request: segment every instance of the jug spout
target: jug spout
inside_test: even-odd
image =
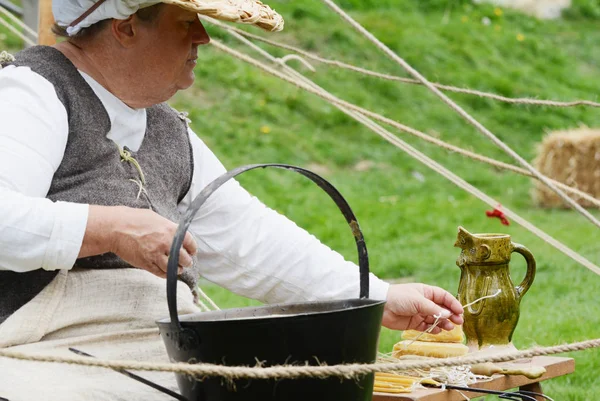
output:
[[[460,266],[467,264],[486,262],[491,257],[493,248],[490,244],[495,244],[495,242],[490,243],[489,239],[486,234],[472,234],[462,227],[460,226],[458,229],[457,239],[454,246],[461,249],[461,253],[457,263]]]
[[[458,228],[458,233],[456,242],[454,243],[454,247],[457,247],[462,249],[468,242],[472,241],[473,235],[467,231],[464,227],[460,226]]]

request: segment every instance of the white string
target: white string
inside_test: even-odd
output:
[[[498,289],[494,294],[488,295],[480,298],[463,306],[463,309],[465,309],[470,306],[485,299],[492,298],[493,298],[500,294],[501,293],[501,289]]]
[[[438,325],[441,318],[441,314],[433,315],[435,319],[435,320],[431,326],[426,330],[421,332],[416,338],[411,341],[410,341],[403,347],[406,349],[415,342],[419,340],[421,337],[427,333],[429,333]]]
[[[435,319],[434,323],[426,330],[422,332],[414,339],[406,344],[404,348],[408,348],[410,345],[419,340],[424,334],[429,333],[439,324],[441,318],[441,314],[436,315],[432,315]],[[493,294],[481,297],[461,307],[465,309],[468,307],[485,299],[497,297],[501,292],[500,288]]]

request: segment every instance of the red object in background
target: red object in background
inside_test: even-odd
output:
[[[501,210],[501,206],[499,205],[492,211],[486,211],[486,212],[487,217],[493,218],[495,217],[499,218],[502,224],[507,226],[511,224],[509,221]]]

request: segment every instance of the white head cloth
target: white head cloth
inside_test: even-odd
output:
[[[97,0],[54,0],[52,6],[54,17],[57,24],[62,27],[67,27],[67,33],[71,36],[76,34],[82,29],[90,26],[100,21],[107,19],[125,19],[134,14],[141,8],[147,7],[162,2],[159,0],[107,0],[89,15],[76,25],[72,27],[68,26],[95,4]]]

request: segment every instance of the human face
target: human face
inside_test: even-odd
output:
[[[186,89],[192,85],[195,77],[193,70],[197,63],[198,54],[198,46],[209,43],[210,39],[196,13],[187,11],[173,5],[164,5],[161,10],[156,20],[150,23],[141,23],[140,28],[143,40],[140,47],[140,58],[143,62],[148,84],[154,86],[154,90],[159,90],[166,100],[172,96],[179,90]]]

